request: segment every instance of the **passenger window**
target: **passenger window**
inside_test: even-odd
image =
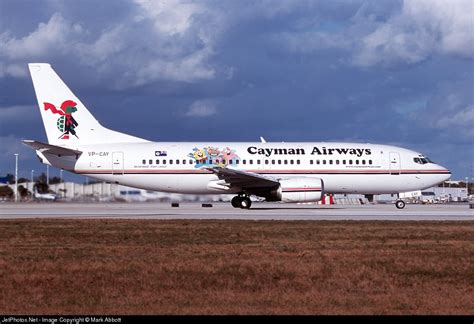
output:
[[[294,164],[294,160],[290,160],[290,164],[293,165]]]
[[[345,165],[346,164],[346,160],[342,160],[342,164]]]
[[[322,164],[325,165],[326,164],[326,160],[322,160]]]
[[[280,164],[281,164],[281,160],[278,160],[277,163]]]
[[[177,159],[176,159],[176,164],[180,165],[179,164],[179,160]]]
[[[173,164],[173,160],[170,159],[169,162],[170,165]]]
[[[246,160],[244,160],[246,159],[242,160],[242,164],[246,164]]]
[[[296,162],[299,166],[300,163],[300,160],[296,160]]]
[[[268,165],[269,164],[269,160],[265,160],[265,164]]]
[[[358,165],[359,165],[359,160],[355,160],[355,164]]]
[[[284,160],[284,164],[287,165],[288,164],[288,160]]]
[[[319,165],[320,164],[320,160],[316,160],[316,164]]]
[[[235,163],[237,166],[240,162],[241,161],[237,159],[235,162]]]
[[[313,165],[313,160],[310,160],[310,164]]]
[[[350,160],[349,159],[348,164],[352,165],[354,163],[352,162],[354,161]]]
[[[146,160],[144,160],[146,159],[142,160],[142,164],[146,164]]]
[[[189,164],[193,165],[191,164],[193,164],[193,160],[190,159],[189,162]]]
[[[253,159],[249,160],[249,164],[253,165],[251,164],[253,164],[253,160],[251,160]]]
[[[257,164],[260,165],[261,164],[261,160],[257,160]]]
[[[339,160],[337,160],[335,161],[338,166],[339,164]]]
[[[163,160],[163,163],[161,164],[166,165],[166,160]]]
[[[155,161],[157,165],[159,164],[159,160],[158,159]]]
[[[186,164],[186,160],[184,158],[182,162],[184,164]]]
[[[364,165],[367,163],[365,162],[367,161],[363,160],[360,162]]]
[[[372,165],[372,160],[367,161],[369,162],[369,165]]]
[[[153,164],[153,160],[150,159],[149,162],[150,165]]]
[[[333,165],[331,164],[333,164],[333,160],[329,160],[329,164]]]
[[[275,160],[271,160],[271,164],[275,164]]]

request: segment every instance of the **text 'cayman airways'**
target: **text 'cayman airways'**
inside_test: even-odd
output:
[[[314,146],[310,154],[313,155],[332,155],[334,154],[355,155],[360,158],[363,155],[372,155],[371,149],[351,148],[334,148],[318,147]],[[305,148],[259,148],[255,146],[250,146],[247,150],[249,154],[254,154],[263,155],[267,157],[274,155],[305,155],[306,153]]]

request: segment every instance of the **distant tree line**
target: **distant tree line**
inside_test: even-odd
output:
[[[34,177],[33,181],[41,183],[47,183],[47,178],[45,173],[43,172],[38,177]],[[61,183],[61,179],[56,176],[54,176],[49,178],[49,184],[56,184]],[[10,184],[14,184],[15,182],[15,176],[12,174],[7,174],[5,178],[6,178],[8,183]],[[31,182],[31,179],[29,178],[20,177],[18,180],[18,183],[24,183]]]
[[[49,186],[47,182],[47,177],[45,173],[41,173],[39,176],[33,179],[34,181],[33,190],[35,190],[41,194],[49,192]],[[23,184],[31,181],[31,179],[23,178],[23,177],[18,179],[18,193],[20,198],[25,198],[31,196],[32,194]],[[5,198],[14,199],[14,190],[8,186],[0,186],[0,198]],[[61,179],[55,176],[49,178],[49,184],[56,184],[61,183]],[[15,184],[15,176],[12,174],[7,174],[6,181],[10,184]]]

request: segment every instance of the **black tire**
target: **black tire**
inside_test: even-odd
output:
[[[242,199],[241,197],[240,207],[243,209],[248,209],[250,208],[252,203],[250,199],[247,197],[243,197]]]
[[[405,206],[405,202],[401,200],[397,200],[399,201],[396,201],[395,205],[397,209],[403,209]]]
[[[240,197],[236,196],[234,197],[233,197],[231,201],[231,205],[235,208],[241,208],[241,201]]]

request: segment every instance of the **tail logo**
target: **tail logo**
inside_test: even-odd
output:
[[[75,129],[78,125],[77,121],[73,118],[72,114],[77,111],[76,107],[77,103],[71,100],[65,100],[61,105],[59,110],[54,105],[50,103],[44,102],[44,111],[50,110],[54,114],[59,114],[60,116],[57,121],[57,127],[62,133],[59,139],[63,139],[65,140],[69,139],[69,135],[72,134],[78,138]]]

